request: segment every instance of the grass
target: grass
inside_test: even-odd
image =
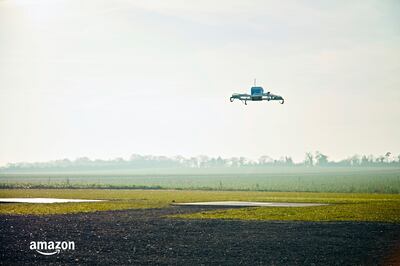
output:
[[[43,172],[29,173],[25,172],[13,173],[0,173],[0,188],[77,188],[94,189],[99,188],[122,189],[144,189],[219,190],[230,191],[234,190],[251,191],[276,191],[327,192],[368,193],[384,193],[393,194],[400,193],[400,168],[376,168],[372,167],[366,168],[314,167],[310,168],[304,167],[247,167],[243,168],[221,168],[178,169],[114,171],[58,172]]]
[[[309,202],[332,203],[327,206],[287,208],[279,207],[227,209],[223,210],[203,212],[173,216],[175,218],[198,219],[228,219],[251,220],[275,220],[298,221],[364,221],[400,223],[400,195],[396,194],[322,193],[288,192],[261,192],[239,191],[217,191],[153,190],[124,190],[90,189],[0,189],[0,198],[17,197],[43,197],[66,198],[95,199],[104,199],[109,201],[90,203],[31,204],[14,203],[6,204],[0,204],[0,214],[27,215],[45,215],[101,211],[146,208],[161,208],[170,206],[170,203],[175,202],[218,201],[227,200],[293,202]]]
[[[385,202],[378,202],[347,204],[340,204],[329,206],[308,207],[288,208],[279,207],[263,208],[245,208],[203,212],[191,214],[187,214],[176,216],[177,218],[198,219],[217,219],[240,220],[265,220],[288,221],[322,221],[326,222],[337,221],[357,221],[380,222],[400,223],[400,201],[387,201]]]

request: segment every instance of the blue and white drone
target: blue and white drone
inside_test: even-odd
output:
[[[272,101],[276,100],[281,102],[279,103],[284,104],[284,100],[282,96],[272,94],[272,93],[268,92],[264,93],[264,89],[262,87],[256,86],[256,80],[254,80],[254,85],[251,89],[251,94],[243,94],[235,93],[230,97],[230,101],[232,102],[236,99],[241,100],[246,105],[247,105],[247,101],[261,101],[265,100],[268,101]]]

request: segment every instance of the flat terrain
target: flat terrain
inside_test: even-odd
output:
[[[303,207],[293,207],[289,208],[281,207],[239,208],[214,211],[198,212],[179,216],[180,218],[207,219],[264,220],[313,221],[364,221],[400,223],[400,194],[381,194],[333,193],[260,192],[240,191],[216,191],[152,190],[120,190],[98,189],[0,189],[0,198],[19,198],[23,197],[36,198],[54,198],[71,199],[108,200],[101,202],[42,204],[14,203],[0,204],[0,214],[32,215],[48,215],[130,209],[165,208],[173,204],[185,202],[222,201],[288,202],[309,203],[329,203],[325,206]]]
[[[194,265],[314,265],[395,265],[400,243],[400,224],[355,222],[297,222],[225,220],[190,220],[167,218],[171,215],[204,211],[198,207],[172,207],[170,208],[130,210],[43,216],[22,215],[0,215],[0,264],[11,265],[33,264],[38,265],[94,264],[113,265],[129,264]],[[30,241],[75,241],[76,249],[72,251],[62,251],[57,255],[46,257],[28,249]]]
[[[33,171],[0,171],[0,188],[137,188],[170,189],[235,190],[299,192],[335,192],[358,193],[400,193],[400,168],[392,167],[299,167],[261,167],[185,168],[136,169],[124,170],[120,169],[91,171]]]
[[[141,190],[79,189],[0,189],[0,198],[27,197],[31,198],[100,199],[108,200],[103,202],[38,204],[20,203],[0,203],[0,264],[8,265],[37,264],[63,265],[72,263],[118,265],[130,264],[207,265],[343,265],[399,265],[400,243],[400,194],[316,193],[227,191]],[[229,208],[194,206],[171,206],[171,204],[182,202],[227,201],[326,203],[330,205],[307,207],[269,207]],[[30,241],[75,241],[76,251],[63,251],[59,254],[47,257],[29,249]]]

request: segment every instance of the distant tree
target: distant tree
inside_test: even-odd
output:
[[[199,164],[199,167],[206,167],[209,160],[209,157],[205,155],[199,155],[198,157],[197,155],[197,160]]]
[[[385,155],[385,159],[386,163],[389,163],[389,159],[391,155],[391,152],[387,152]]]
[[[261,156],[258,160],[258,163],[261,165],[265,165],[272,162],[273,160],[270,156],[265,155]]]
[[[57,160],[53,162],[54,167],[59,167],[63,168],[68,167],[71,165],[71,161],[68,159],[64,159],[60,160]],[[41,164],[36,164],[33,166],[38,167],[46,167],[47,164],[39,163]]]
[[[75,161],[75,163],[87,163],[91,161],[88,157],[79,157],[81,158],[77,158]]]
[[[188,166],[191,167],[195,167],[195,168],[199,167],[199,163],[196,157],[191,157],[187,162]]]
[[[367,166],[372,164],[374,162],[372,161],[374,160],[370,161],[370,157],[369,159],[366,155],[363,155],[361,159],[361,165],[363,166]]]
[[[173,156],[173,160],[181,164],[183,164],[186,160],[183,156],[179,155],[178,155],[174,157]]]
[[[285,164],[288,165],[293,165],[294,164],[292,158],[289,156],[285,156]]]
[[[114,162],[121,163],[119,162],[124,162],[124,159],[121,157],[116,157],[114,160]]]
[[[216,166],[224,166],[225,164],[225,160],[223,159],[219,156],[216,160]]]
[[[129,159],[131,161],[136,161],[142,159],[142,156],[137,154],[132,154]]]
[[[235,157],[231,157],[233,158],[229,158],[228,161],[228,165],[233,167],[237,167],[240,166],[239,158]]]
[[[211,158],[211,159],[207,161],[207,166],[210,167],[215,167],[216,165],[216,159],[215,158]]]
[[[381,155],[382,156],[378,156],[376,159],[377,162],[381,164],[383,164],[385,160],[385,157]]]
[[[354,156],[350,157],[349,161],[351,166],[355,166],[360,165],[361,161],[360,156],[358,155],[352,155]]]
[[[321,166],[327,165],[328,163],[328,156],[325,155],[318,151],[317,151],[315,156],[316,164],[316,165]]]
[[[186,158],[182,156],[169,157],[165,156],[143,155],[133,154],[127,161],[120,157],[113,159],[98,159],[92,160],[87,157],[81,157],[74,160],[64,159],[45,162],[24,162],[10,163],[3,167],[0,167],[0,171],[21,170],[43,170],[70,169],[74,170],[89,169],[117,169],[150,168],[155,167],[159,168],[168,167],[232,167],[270,166],[274,166],[278,167],[283,166],[304,165],[310,167],[315,165],[320,166],[326,165],[331,166],[351,167],[352,166],[400,166],[400,155],[394,156],[391,152],[387,152],[383,155],[375,157],[372,155],[367,156],[363,155],[361,156],[357,155],[338,161],[329,161],[328,156],[316,150],[315,155],[308,151],[305,155],[304,162],[296,164],[290,156],[283,156],[276,160],[266,155],[262,156],[256,161],[241,157],[224,158],[220,157],[210,157],[203,155],[195,157]]]
[[[74,165],[77,166],[81,167],[85,167],[90,165],[91,161],[88,157],[79,157],[81,158],[77,158],[74,162]]]
[[[240,157],[239,160],[239,165],[242,166],[243,166],[247,163],[247,159],[244,157]]]
[[[313,166],[314,164],[314,158],[311,152],[307,152],[305,156],[304,164],[307,166]]]

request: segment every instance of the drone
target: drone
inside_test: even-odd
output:
[[[264,89],[262,87],[256,86],[256,80],[254,80],[254,86],[249,90],[251,90],[251,94],[244,94],[234,93],[230,98],[230,102],[232,102],[236,99],[241,100],[246,105],[247,105],[247,101],[264,101],[262,100],[271,101],[280,101],[281,104],[284,104],[284,100],[282,96],[272,94],[272,93],[268,92],[264,93]]]

